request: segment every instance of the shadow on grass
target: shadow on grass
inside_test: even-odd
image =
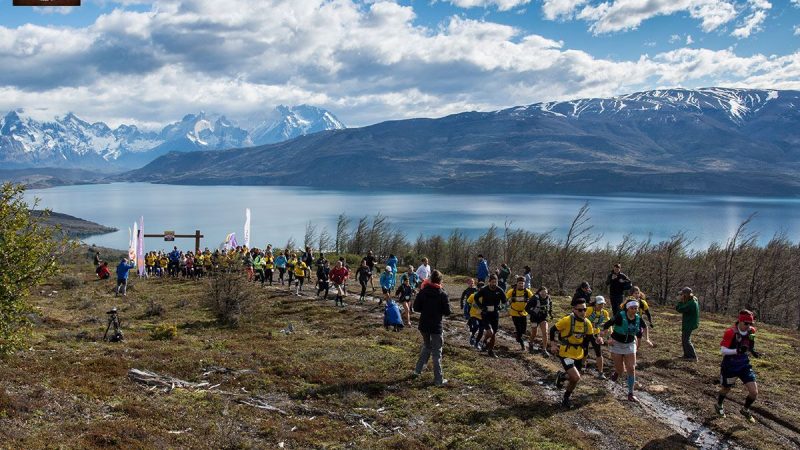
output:
[[[694,448],[691,442],[679,434],[676,433],[664,438],[654,439],[644,444],[641,448],[643,450],[670,450],[678,448]]]
[[[484,424],[488,424],[500,419],[516,418],[525,421],[536,418],[545,419],[564,411],[560,404],[547,403],[539,401],[537,402],[521,403],[507,406],[488,411],[472,411],[466,414],[463,420],[466,425]]]
[[[213,328],[227,328],[227,326],[221,323],[215,319],[210,319],[206,320],[197,320],[183,323],[177,326],[178,329],[183,330],[197,330]]]
[[[361,393],[371,398],[376,398],[381,396],[388,391],[389,386],[402,382],[407,381],[410,377],[403,378],[387,382],[361,382],[347,381],[340,383],[327,385],[304,389],[296,392],[290,396],[295,399],[316,398],[322,398],[333,395],[339,397],[344,397],[351,393],[356,392]]]
[[[662,369],[672,369],[676,368],[676,360],[672,359],[660,359],[655,361],[649,362],[643,362],[637,361],[637,369],[645,369],[650,367],[654,367]]]

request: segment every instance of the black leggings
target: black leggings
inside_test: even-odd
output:
[[[516,341],[522,343],[524,338],[525,337],[527,328],[527,318],[523,316],[512,316],[512,320],[514,324],[516,332]]]
[[[583,342],[584,354],[584,358],[587,358],[589,353],[589,349],[590,343],[593,347],[595,352],[596,357],[602,357],[602,350],[601,345],[596,342],[594,338],[596,336],[586,336]]]
[[[272,285],[273,281],[273,269],[265,269],[265,277],[268,282],[269,280],[269,284]]]
[[[302,277],[298,276],[297,278],[296,276],[297,283],[299,287],[299,289],[302,289],[304,283],[305,277]]]
[[[363,297],[366,295],[367,284],[368,280],[359,279],[359,284],[361,285],[361,289],[360,296]]]
[[[324,289],[326,299],[328,297],[330,284],[328,281],[319,281],[318,289],[317,291],[317,295],[319,295]]]
[[[294,272],[293,269],[289,269],[291,270],[288,270],[288,283],[291,284],[293,280],[294,276]]]

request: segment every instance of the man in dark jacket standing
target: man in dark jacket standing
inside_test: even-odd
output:
[[[443,378],[441,363],[442,358],[443,336],[442,320],[444,316],[449,316],[451,312],[447,293],[442,288],[442,273],[434,269],[429,280],[416,296],[413,306],[414,311],[420,313],[418,330],[422,333],[423,341],[419,358],[413,374],[414,378],[418,377],[427,364],[429,357],[433,359],[435,385],[442,386],[447,384],[447,380]]]
[[[613,312],[612,317],[615,317],[619,309],[619,305],[624,301],[624,291],[631,288],[631,282],[627,275],[621,272],[621,265],[619,263],[614,264],[612,272],[607,276],[606,284],[609,288],[609,292],[611,300],[612,312]]]
[[[688,287],[684,287],[681,291],[679,300],[676,306],[676,310],[682,314],[682,337],[683,355],[682,359],[693,361],[697,361],[697,357],[694,346],[691,341],[691,335],[699,326],[699,304],[698,300],[693,294],[692,289]]]

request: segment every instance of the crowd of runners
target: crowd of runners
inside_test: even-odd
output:
[[[615,264],[607,277],[608,297],[594,295],[589,282],[581,282],[571,300],[571,312],[563,317],[554,316],[553,303],[546,286],[533,287],[530,267],[524,266],[522,275],[512,277],[512,269],[504,262],[491,272],[488,260],[478,254],[475,279],[469,278],[460,297],[460,309],[466,321],[470,346],[494,359],[498,357],[495,348],[501,317],[507,311],[513,324],[513,336],[521,351],[559,359],[562,367],[556,374],[556,386],[564,391],[562,405],[570,409],[572,395],[580,381],[590,370],[586,365],[588,358],[594,354],[594,376],[602,380],[625,380],[628,401],[636,402],[636,359],[642,341],[653,347],[648,331],[655,326],[646,295],[622,272],[620,264]],[[400,269],[396,255],[380,258],[370,250],[353,270],[343,256],[332,262],[321,253],[316,256],[308,246],[304,251],[274,251],[269,244],[265,249],[236,248],[225,251],[182,252],[175,247],[170,253],[150,252],[145,257],[145,277],[197,278],[212,275],[219,270],[244,270],[248,280],[266,286],[279,286],[298,296],[306,292],[325,300],[332,296],[337,307],[345,307],[349,282],[357,283],[359,304],[377,298],[378,305],[385,303],[384,325],[396,331],[411,325],[411,311],[420,313],[418,321],[423,343],[413,376],[418,377],[431,358],[433,363],[435,385],[447,385],[442,369],[442,318],[451,314],[449,298],[442,286],[442,273],[432,269],[426,257],[416,267],[409,265]],[[716,412],[724,417],[723,402],[738,378],[744,383],[748,395],[740,412],[748,421],[755,422],[750,409],[758,394],[756,379],[748,356],[759,357],[755,349],[754,314],[743,309],[733,326],[726,330],[720,345],[721,354],[720,385]],[[683,360],[698,361],[690,336],[699,326],[699,304],[690,287],[680,290],[675,309],[682,314]],[[117,266],[117,294],[125,295],[128,273],[135,264],[123,258]],[[98,277],[107,278],[111,275],[107,264],[95,254]],[[614,364],[610,375],[606,376],[603,351],[606,346]]]

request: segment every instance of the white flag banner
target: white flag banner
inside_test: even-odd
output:
[[[138,270],[139,275],[143,277],[146,276],[146,270],[144,256],[144,233],[143,216],[141,216],[139,223],[139,233],[137,239],[137,253],[136,257]]]
[[[134,222],[133,224],[131,237],[129,247],[129,260],[135,262],[136,262],[137,252],[136,250],[138,238],[138,223]]]
[[[249,250],[250,246],[250,224],[251,212],[249,208],[246,208],[246,220],[244,226],[244,235],[243,233],[244,241],[244,246],[246,246]]]

